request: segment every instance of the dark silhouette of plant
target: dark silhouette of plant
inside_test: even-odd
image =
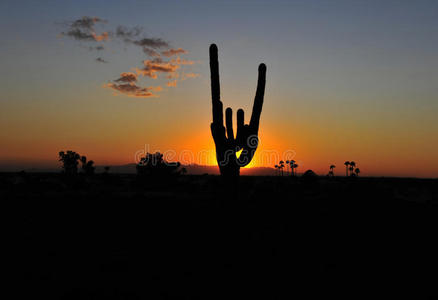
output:
[[[79,161],[80,159],[80,155],[74,151],[68,150],[67,152],[61,151],[59,153],[59,159],[63,164],[64,173],[68,175],[72,175],[77,174]]]
[[[309,184],[313,184],[317,182],[318,176],[316,173],[311,170],[307,170],[302,174],[301,179],[302,179],[304,183]]]
[[[181,170],[181,174],[183,175],[187,174],[187,170],[184,166]]]
[[[290,161],[288,160],[287,159],[285,164],[286,168],[286,175],[288,175],[289,171]]]
[[[294,174],[291,176],[296,176],[296,172],[295,170],[298,166],[299,165],[294,162],[296,161],[291,161],[294,163],[291,163],[292,174]]]
[[[292,176],[296,175],[294,173],[294,168],[295,162],[294,160],[290,160],[289,163],[290,168],[291,172],[291,176]]]
[[[349,169],[350,163],[351,162],[348,161],[344,162],[345,167],[346,165],[346,177],[348,177],[349,173]]]
[[[279,173],[279,167],[277,164],[274,166],[276,170],[276,172],[275,172],[278,177]]]
[[[263,104],[266,78],[266,68],[265,64],[260,64],[258,70],[258,82],[250,123],[245,125],[244,122],[244,112],[241,108],[237,112],[237,132],[235,137],[234,134],[232,120],[232,108],[226,108],[226,131],[223,122],[223,105],[220,99],[220,85],[219,74],[218,49],[216,45],[212,44],[209,49],[210,59],[211,83],[212,105],[213,122],[211,124],[211,132],[215,143],[216,151],[216,156],[221,175],[226,178],[232,178],[237,179],[240,173],[240,168],[249,164],[253,157],[258,145],[258,138],[259,122]],[[235,154],[242,149],[242,152],[238,158]]]
[[[334,168],[337,166],[333,165],[330,165],[330,167],[329,176],[334,177]]]
[[[356,176],[359,176],[360,170],[359,168],[355,168],[354,173],[355,171]]]
[[[181,163],[177,162],[176,163],[166,162],[163,158],[163,154],[157,152],[154,154],[147,153],[145,157],[141,158],[139,163],[136,166],[137,174],[141,176],[167,177],[179,175],[178,167],[179,168]]]
[[[89,175],[93,175],[94,173],[95,167],[93,166],[94,162],[95,161],[89,160],[91,161],[87,161],[87,158],[84,156],[83,155],[80,159],[80,160],[82,164],[82,169],[85,174]]]
[[[350,173],[350,176],[353,176],[354,174],[354,170],[356,166],[356,164],[353,160],[352,162],[351,160],[349,169]]]
[[[281,176],[285,175],[284,174],[283,172],[284,166],[284,161],[281,160],[279,163],[279,169],[281,172]]]
[[[110,169],[110,166],[105,166],[104,169],[104,174],[108,174]]]

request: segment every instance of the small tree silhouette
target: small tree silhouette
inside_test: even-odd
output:
[[[89,175],[93,175],[94,173],[95,167],[93,166],[94,162],[95,161],[89,160],[91,161],[87,161],[87,158],[84,156],[83,155],[80,159],[80,160],[82,164],[82,169],[85,174]]]
[[[334,168],[337,166],[333,165],[330,165],[330,167],[329,176],[334,177]]]
[[[67,152],[61,151],[59,153],[59,159],[63,164],[64,173],[68,175],[73,175],[77,174],[80,155],[74,151],[68,150]]]
[[[181,174],[183,175],[187,174],[187,170],[184,166],[181,170]]]
[[[356,173],[356,176],[359,176],[360,170],[361,169],[357,168],[353,171]]]
[[[154,154],[147,153],[145,157],[141,158],[139,163],[136,166],[137,174],[141,176],[145,176],[166,177],[179,175],[178,167],[180,167],[180,163],[178,162],[175,163],[167,162],[163,159],[163,154],[157,152]]]
[[[104,169],[104,174],[108,174],[110,169],[110,166],[105,166]]]
[[[346,166],[346,177],[348,177],[349,173],[349,169],[350,163],[351,162],[347,161],[343,164]]]

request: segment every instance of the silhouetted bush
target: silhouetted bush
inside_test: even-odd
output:
[[[308,170],[304,172],[302,176],[302,179],[308,181],[313,181],[317,180],[318,177],[316,173],[311,170]]]
[[[68,175],[72,175],[77,174],[79,161],[80,159],[80,155],[74,151],[68,150],[67,152],[61,151],[59,153],[59,159],[63,164],[64,173]]]
[[[137,174],[140,176],[165,177],[176,176],[180,174],[180,162],[173,163],[167,162],[163,159],[163,155],[158,152],[154,154],[147,153],[147,155],[140,160],[136,167]]]
[[[93,166],[94,162],[95,161],[89,160],[91,161],[87,161],[87,158],[84,156],[81,157],[82,168],[83,172],[87,175],[93,175],[94,173],[95,167]]]

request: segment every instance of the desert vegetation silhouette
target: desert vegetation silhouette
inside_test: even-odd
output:
[[[146,156],[141,158],[139,162],[136,166],[137,175],[141,177],[157,177],[159,178],[176,176],[180,174],[181,172],[185,173],[185,167],[184,170],[179,170],[181,164],[178,162],[172,163],[174,162],[168,162],[163,159],[163,154],[156,152],[155,154],[147,153]]]
[[[265,86],[266,80],[266,65],[262,63],[258,68],[258,80],[251,118],[249,124],[244,124],[244,112],[242,108],[237,111],[237,131],[234,137],[234,133],[232,119],[232,110],[229,106],[225,112],[226,116],[225,129],[223,121],[223,104],[220,97],[219,65],[218,60],[218,49],[216,45],[212,44],[209,49],[210,59],[211,83],[212,107],[213,122],[211,124],[211,131],[216,150],[216,157],[219,167],[221,176],[228,179],[237,179],[240,174],[240,168],[249,164],[253,157],[258,145],[258,134],[260,118],[264,99]],[[238,151],[242,151],[239,157],[236,156]]]
[[[79,161],[82,165],[82,172],[87,175],[93,175],[95,170],[94,164],[94,160],[87,160],[86,156],[82,156],[76,152],[71,150],[61,151],[58,154],[60,163],[62,162],[63,173],[67,175],[74,175],[78,173],[78,169]]]
[[[335,176],[334,171],[334,170],[336,167],[336,166],[332,164],[331,166],[330,164],[328,176],[330,177],[334,177]]]

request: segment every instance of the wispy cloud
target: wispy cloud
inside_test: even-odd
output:
[[[200,74],[196,73],[184,73],[183,76],[184,80],[186,78],[196,78],[200,76]]]
[[[105,41],[109,39],[109,32],[102,32],[101,34],[97,34],[95,30],[95,25],[98,23],[106,23],[106,21],[100,18],[96,17],[91,17],[85,16],[81,18],[67,24],[68,26],[68,30],[60,34],[64,36],[70,37],[77,40],[92,41]]]
[[[141,74],[141,75],[149,77],[155,79],[158,77],[157,73],[173,73],[180,68],[180,66],[176,64],[171,64],[173,63],[163,61],[160,57],[152,60],[145,60],[143,61],[144,67],[141,69],[137,69],[137,73]]]
[[[183,59],[182,60],[179,56],[175,59],[171,59],[170,62],[175,64],[182,65],[191,65],[195,64],[195,61]]]
[[[134,73],[130,72],[125,72],[121,73],[119,78],[113,81],[118,82],[137,82],[138,75]]]
[[[118,26],[116,29],[116,36],[123,39],[127,39],[128,42],[129,40],[133,38],[139,36],[142,31],[142,28],[137,26],[132,28],[130,28],[123,26]]]
[[[109,63],[107,61],[100,57],[99,57],[95,59],[97,60],[95,61],[102,63]]]
[[[174,81],[167,82],[167,86],[170,87],[176,87],[177,85],[177,80],[172,80]]]
[[[156,87],[141,87],[132,82],[130,83],[117,84],[115,83],[109,83],[105,86],[128,96],[133,97],[145,98],[156,97],[156,93],[155,95],[154,92],[161,91],[162,89],[160,86]]]
[[[106,21],[98,17],[94,17],[84,16],[80,19],[76,20],[71,23],[71,27],[77,28],[81,28],[91,30],[93,30],[95,24],[101,22],[101,23],[105,23]]]
[[[145,47],[143,47],[143,52],[149,56],[154,57],[160,57],[160,53],[152,49]]]
[[[169,46],[168,42],[165,41],[160,38],[143,38],[141,39],[132,41],[132,43],[139,46],[152,48],[154,49],[165,48],[169,47]]]
[[[188,54],[188,51],[185,50],[181,48],[177,48],[179,49],[171,49],[164,51],[161,52],[162,55],[168,57],[170,57],[176,55],[184,54]]]

